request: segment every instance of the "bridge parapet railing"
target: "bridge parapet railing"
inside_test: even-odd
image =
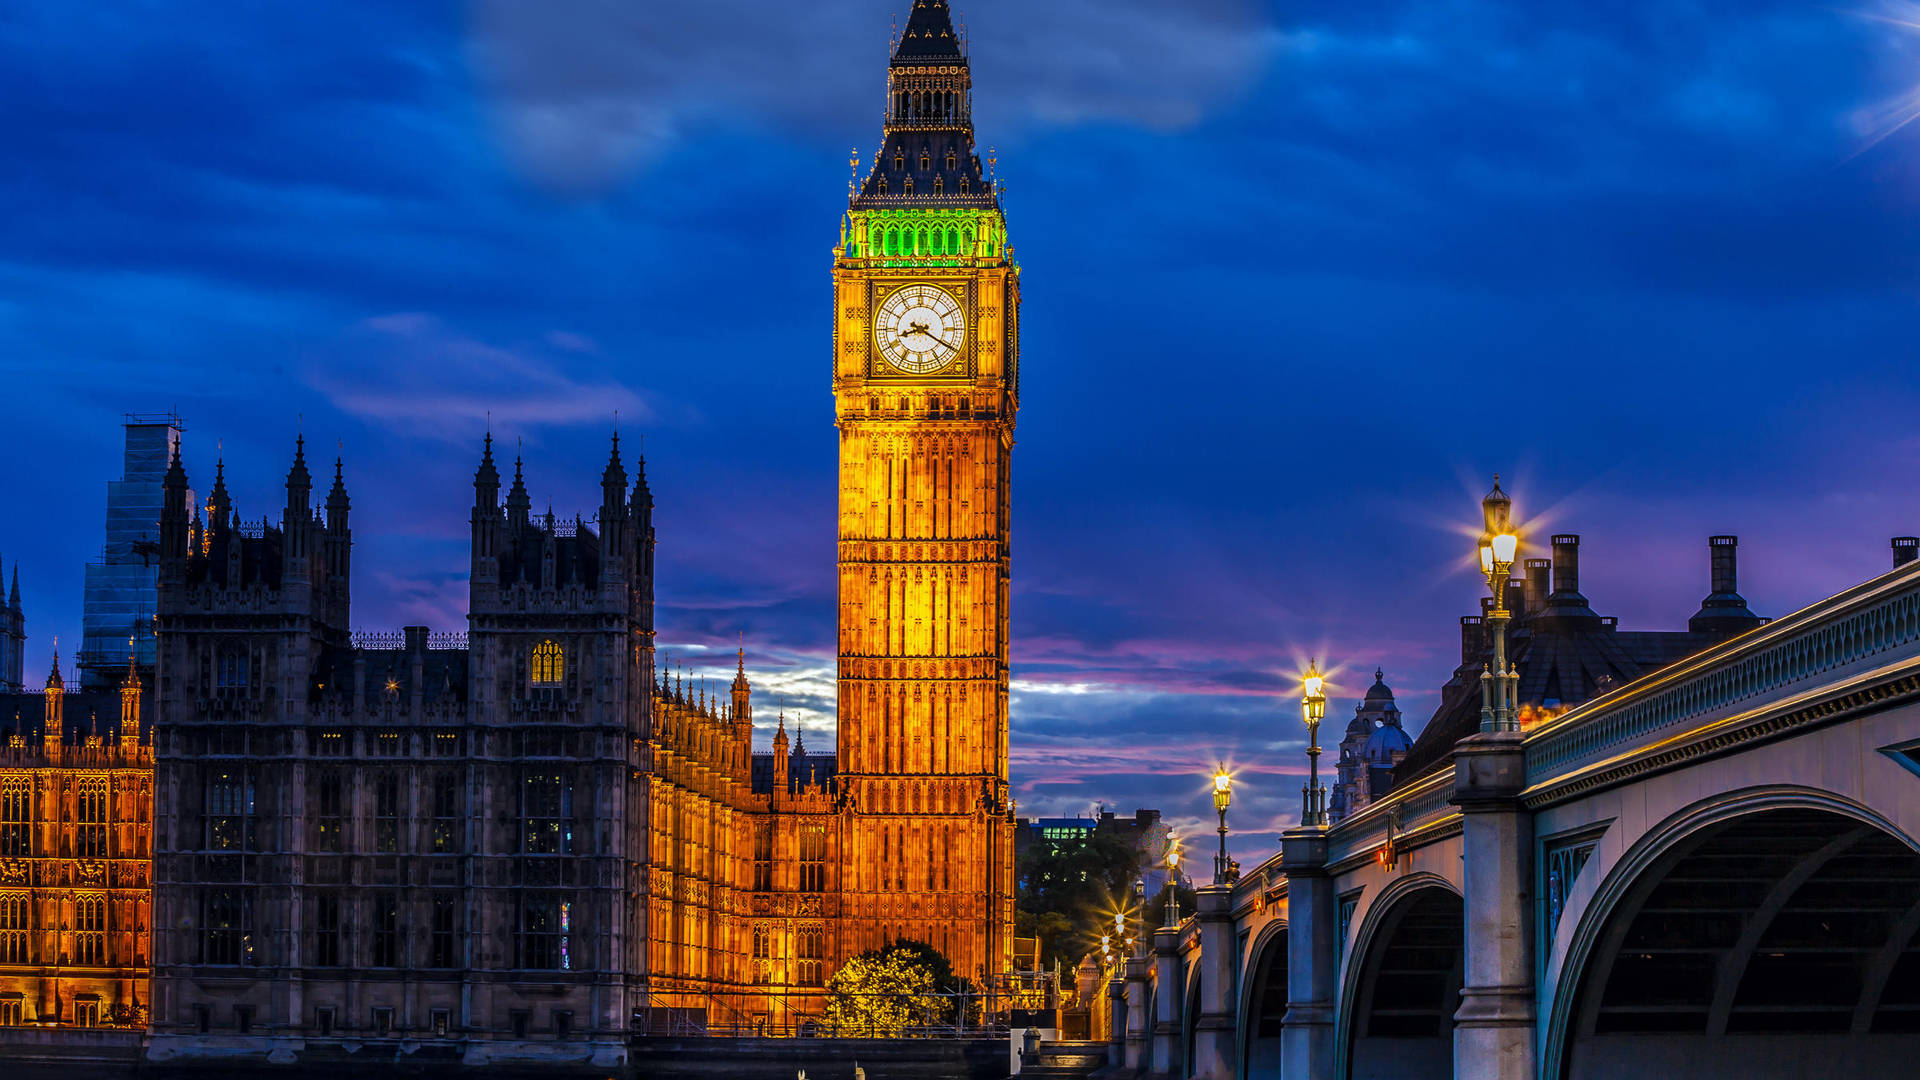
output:
[[[1404,836],[1418,833],[1424,828],[1456,812],[1451,803],[1454,785],[1453,769],[1449,768],[1430,773],[1405,787],[1396,789],[1387,797],[1370,804],[1332,829],[1329,835],[1329,862],[1336,866],[1357,856],[1366,855],[1383,845],[1391,832]]]
[[[1605,760],[1743,706],[1752,706],[1818,685],[1821,680],[1920,653],[1920,563],[1913,563],[1788,615],[1571,710],[1537,727],[1526,740],[1527,783],[1534,786],[1586,765]]]

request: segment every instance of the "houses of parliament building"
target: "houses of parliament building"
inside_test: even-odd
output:
[[[616,435],[602,471],[600,504],[563,519],[534,513],[520,460],[497,460],[489,434],[473,479],[468,625],[463,633],[354,631],[351,504],[343,462],[316,480],[297,440],[277,520],[241,517],[221,468],[203,502],[191,490],[176,436],[159,490],[151,668],[130,660],[116,699],[77,720],[56,663],[45,692],[4,694],[8,745],[0,751],[0,1023],[144,1027],[150,1061],[297,1060],[326,1048],[403,1040],[452,1048],[465,1062],[620,1060],[628,1035],[667,1014],[724,1023],[793,1023],[820,1013],[826,981],[844,959],[898,938],[928,942],[977,983],[994,983],[1011,964],[1012,830],[1008,775],[1009,464],[1017,403],[1019,284],[995,187],[972,144],[970,69],[944,0],[917,0],[890,58],[885,136],[842,220],[834,264],[832,380],[839,440],[837,751],[811,754],[779,724],[768,750],[754,746],[755,705],[744,652],[725,698],[693,691],[661,669],[655,651],[655,507],[641,459],[630,474]]]

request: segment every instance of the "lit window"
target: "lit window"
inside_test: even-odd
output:
[[[824,828],[819,826],[807,826],[800,833],[800,846],[799,889],[804,892],[825,892],[825,871],[826,837]]]
[[[31,856],[32,838],[32,793],[28,779],[21,776],[9,776],[0,789],[0,856],[13,857]]]
[[[244,772],[222,771],[211,775],[206,782],[204,796],[204,849],[241,851],[248,847],[254,822],[254,788],[249,777]]]
[[[562,648],[550,639],[535,648],[532,656],[531,673],[531,683],[535,686],[557,686],[562,683],[564,671],[564,658]]]
[[[798,962],[798,983],[804,986],[823,986],[822,969],[824,932],[820,925],[803,925],[798,929],[796,951]]]
[[[27,892],[0,894],[0,964],[26,964],[31,962],[30,943],[30,900]]]
[[[81,858],[106,858],[108,842],[108,784],[106,778],[86,778],[78,783],[77,804],[76,853]]]
[[[78,966],[95,967],[105,966],[107,905],[103,894],[83,894],[76,899],[72,961]]]

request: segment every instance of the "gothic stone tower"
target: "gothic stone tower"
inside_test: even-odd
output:
[[[974,149],[969,65],[944,0],[917,0],[890,62],[884,141],[845,217],[836,255],[834,385],[840,441],[838,688],[840,789],[850,808],[843,871],[842,956],[901,937],[926,941],[946,954],[957,971],[978,979],[996,977],[1009,963],[1012,888],[1008,774],[1008,635],[1010,464],[1017,400],[1018,267],[1011,261],[999,198]]]

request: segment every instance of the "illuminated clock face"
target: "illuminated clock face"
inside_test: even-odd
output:
[[[874,323],[877,347],[886,361],[899,371],[911,374],[931,374],[947,367],[959,354],[965,330],[962,306],[949,292],[935,285],[917,284],[903,287],[889,295],[881,304]]]

